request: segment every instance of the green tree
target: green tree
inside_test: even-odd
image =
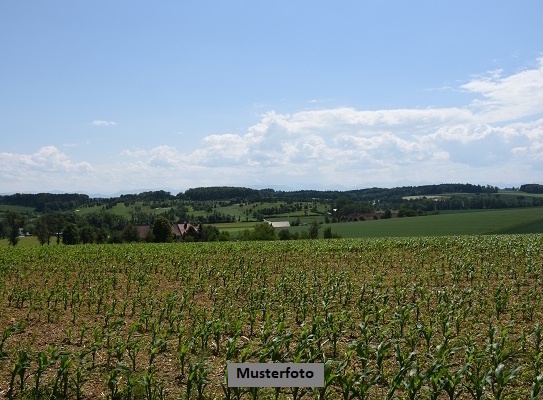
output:
[[[105,243],[107,242],[109,233],[108,233],[107,229],[103,228],[99,228],[101,229],[97,229],[96,234],[96,243]]]
[[[95,229],[91,226],[87,224],[80,229],[79,234],[82,243],[84,244],[89,243],[93,243],[95,238]]]
[[[122,239],[126,242],[136,242],[140,239],[138,230],[137,229],[133,224],[129,224],[124,227],[124,228],[121,235]]]
[[[50,237],[51,236],[50,229],[47,223],[46,217],[44,216],[40,216],[36,221],[34,225],[33,233],[36,235],[41,245],[43,245],[46,243],[50,244],[49,243]]]
[[[3,239],[5,238],[6,234],[6,225],[4,221],[2,220],[0,220],[0,238]]]
[[[252,240],[252,233],[249,229],[245,229],[243,230],[238,232],[238,234],[237,239],[241,241],[247,241]]]
[[[326,227],[323,232],[323,236],[325,239],[336,238],[341,238],[341,235],[332,232],[332,228],[330,227]]]
[[[153,233],[156,242],[172,242],[173,238],[173,234],[170,221],[168,221],[163,215],[159,215],[155,220],[151,229]]]
[[[230,241],[231,239],[230,235],[228,231],[220,231],[218,239],[220,241]]]
[[[79,241],[79,231],[77,226],[73,223],[68,223],[64,228],[64,229],[62,233],[62,242],[67,245],[73,245],[78,243]]]
[[[280,240],[289,240],[293,237],[288,229],[283,229],[281,230],[280,230],[278,235]]]
[[[24,217],[19,214],[14,212],[8,211],[5,216],[5,220],[8,230],[8,236],[10,245],[16,246],[19,240],[19,228],[24,227]]]
[[[200,225],[199,227],[198,236],[198,240],[201,241],[218,241],[220,232],[219,231],[215,226],[211,225]]]
[[[255,225],[254,229],[251,236],[252,236],[252,240],[276,240],[275,229],[270,223],[264,222],[259,224]]]
[[[55,235],[57,239],[57,245],[59,245],[63,229],[66,222],[63,214],[58,212],[53,213],[49,213],[45,215],[45,220],[49,229],[50,236]],[[49,243],[49,237],[48,239],[48,245]]]
[[[320,223],[319,225],[318,221],[313,221],[310,226],[308,234],[310,239],[317,239],[319,235]]]

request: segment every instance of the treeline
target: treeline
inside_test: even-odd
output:
[[[88,195],[75,193],[71,194],[53,194],[47,193],[27,194],[15,193],[17,194],[0,196],[0,204],[30,207],[34,208],[37,212],[61,211],[72,210],[82,205],[89,203],[90,199]]]
[[[81,194],[51,194],[47,193],[29,194],[19,194],[0,196],[0,204],[15,205],[31,207],[40,213],[54,211],[69,211],[85,205],[102,205],[109,209],[119,202],[129,205],[138,202],[156,205],[162,207],[173,207],[181,201],[195,202],[228,201],[232,204],[239,203],[247,203],[284,201],[289,204],[314,200],[327,201],[335,201],[343,197],[352,202],[363,202],[397,208],[405,202],[404,198],[411,196],[429,196],[443,194],[453,196],[457,194],[470,194],[489,195],[498,193],[498,187],[486,185],[457,184],[443,184],[399,187],[395,188],[370,188],[344,191],[310,190],[285,191],[270,189],[254,189],[242,187],[231,187],[227,186],[191,188],[176,195],[164,190],[142,192],[138,194],[124,194],[118,197],[106,198],[91,198],[87,195]],[[533,184],[525,184],[520,187],[520,191],[531,193],[543,193],[543,185]],[[506,201],[497,201],[491,200],[481,207],[491,207],[490,203],[497,203],[497,208],[515,206]],[[466,200],[471,204],[468,208],[478,208],[473,200]]]
[[[241,201],[244,200],[252,202],[261,200],[262,195],[259,190],[241,187],[231,187],[223,186],[221,187],[206,187],[192,188],[185,191],[183,195],[187,199],[195,201],[224,200],[237,199]]]
[[[421,211],[428,212],[446,210],[481,209],[498,209],[509,208],[532,207],[538,207],[543,206],[543,198],[526,196],[500,196],[489,194],[482,194],[471,196],[454,196],[439,198],[422,198],[402,201],[397,208],[399,209]]]
[[[211,200],[242,199],[246,199],[251,202],[258,201],[264,201],[272,199],[277,199],[295,201],[305,201],[309,199],[322,199],[333,200],[343,197],[353,201],[366,201],[385,200],[398,197],[429,195],[448,193],[469,193],[473,194],[494,193],[498,192],[498,187],[488,185],[486,186],[467,184],[437,184],[435,185],[409,186],[393,188],[372,188],[342,191],[318,190],[277,191],[273,189],[262,189],[258,190],[239,187],[213,187],[189,189],[184,192],[184,197],[190,200],[207,201]],[[178,196],[182,196],[181,192]]]
[[[537,184],[524,184],[526,185],[521,185],[519,190],[523,192],[529,193],[532,194],[543,194],[543,185]]]

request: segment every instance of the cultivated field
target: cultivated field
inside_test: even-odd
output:
[[[366,221],[337,223],[323,226],[330,226],[332,230],[343,237],[354,238],[388,237],[401,236],[405,237],[422,236],[478,235],[483,234],[510,233],[543,233],[543,208],[537,207],[528,208],[493,210],[478,210],[451,212],[442,212],[438,215],[404,218],[397,218],[382,220],[370,220]]]
[[[0,395],[18,398],[199,398],[252,399],[256,398],[351,399],[417,398],[432,399],[520,399],[541,398],[540,387],[543,383],[543,293],[540,283],[543,276],[543,235],[503,235],[446,237],[321,240],[298,241],[24,247],[0,248],[0,375]],[[313,389],[229,389],[224,378],[227,361],[294,362],[325,362],[325,387]]]

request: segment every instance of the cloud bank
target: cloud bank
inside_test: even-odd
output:
[[[450,182],[463,182],[502,185],[541,182],[543,165],[543,57],[535,67],[505,76],[500,70],[473,79],[458,88],[472,96],[471,102],[457,107],[444,108],[373,110],[359,110],[352,108],[321,109],[282,114],[270,111],[262,115],[260,121],[241,134],[228,133],[208,135],[193,149],[181,151],[177,147],[163,145],[148,149],[138,147],[122,150],[115,165],[91,165],[92,161],[75,162],[53,147],[45,147],[32,155],[0,153],[1,177],[10,179],[35,174],[44,179],[51,175],[74,177],[85,173],[90,176],[88,183],[102,183],[101,187],[87,189],[111,192],[127,188],[177,188],[181,190],[191,187],[212,185],[281,186],[296,188],[342,187],[346,188]]]

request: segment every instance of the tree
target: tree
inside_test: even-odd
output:
[[[220,241],[229,241],[231,240],[230,235],[228,231],[220,231],[218,239]]]
[[[67,245],[73,245],[78,243],[79,241],[79,231],[77,227],[78,226],[73,223],[68,223],[64,228],[63,232],[62,233],[62,242]]]
[[[264,223],[257,224],[254,228],[252,235],[252,240],[274,240],[276,239],[275,230],[272,225],[266,222],[262,222]]]
[[[49,245],[49,240],[51,235],[50,233],[50,229],[47,223],[45,216],[40,216],[36,221],[34,225],[33,233],[36,235],[41,245],[43,245],[47,242]]]
[[[280,229],[278,236],[279,236],[279,240],[290,240],[292,235],[288,229],[282,229],[281,231]]]
[[[330,227],[326,227],[323,232],[323,237],[326,239],[335,238],[339,238],[342,236],[340,235],[332,232],[332,228]]]
[[[45,219],[49,230],[50,235],[55,235],[57,238],[57,245],[59,245],[61,237],[65,222],[66,222],[63,214],[59,213],[50,213],[45,215]],[[49,237],[48,239],[48,245],[49,243]]]
[[[320,223],[319,225],[318,221],[313,221],[310,226],[308,234],[310,239],[317,239],[319,235]]]
[[[171,242],[173,239],[173,234],[170,221],[168,221],[164,216],[160,215],[155,219],[152,227],[152,231],[156,242]]]
[[[80,239],[83,244],[89,243],[93,243],[95,238],[95,230],[91,225],[87,224],[81,228],[79,232]]]
[[[102,244],[100,243],[106,243],[108,239],[108,232],[105,228],[101,228],[96,230],[96,243]]]
[[[24,217],[17,213],[8,211],[5,217],[5,221],[7,225],[8,231],[9,242],[12,246],[16,246],[19,240],[19,228],[23,227],[24,223]]]
[[[122,239],[126,242],[136,242],[140,239],[138,230],[137,229],[133,224],[129,224],[124,227],[124,228],[121,235]]]
[[[200,225],[199,230],[197,234],[199,242],[200,241],[218,241],[220,232],[219,231],[215,226],[211,225]]]

